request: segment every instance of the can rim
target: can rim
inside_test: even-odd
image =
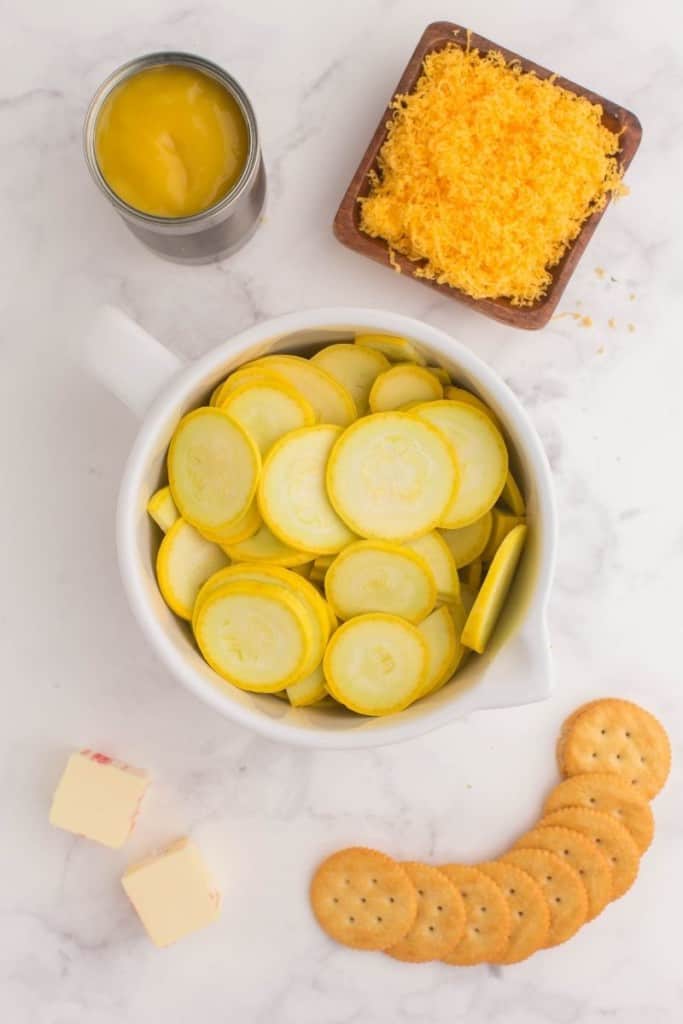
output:
[[[158,51],[135,58],[119,66],[103,81],[91,99],[85,117],[83,135],[84,154],[91,176],[102,192],[125,218],[162,230],[177,232],[180,227],[190,231],[221,219],[249,188],[258,170],[260,159],[260,149],[258,127],[253,107],[240,83],[223,68],[203,57],[181,51]],[[190,67],[205,73],[223,85],[238,104],[248,131],[249,149],[242,173],[228,193],[217,202],[195,214],[179,217],[167,217],[147,213],[136,208],[125,201],[112,189],[100,169],[95,150],[95,131],[98,118],[104,102],[116,87],[140,71],[167,65]]]

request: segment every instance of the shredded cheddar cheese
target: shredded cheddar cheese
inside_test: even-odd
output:
[[[602,108],[513,64],[507,65],[500,52],[481,53],[452,44],[426,57],[418,84],[412,94],[396,96],[387,138],[379,155],[379,174],[372,176],[370,195],[361,199],[361,230],[387,241],[393,266],[397,252],[420,264],[414,274],[460,289],[475,298],[508,298],[514,305],[530,305],[543,296],[551,279],[549,269],[556,265],[588,216],[605,205],[609,196],[625,193],[617,158],[620,138],[602,125]]]

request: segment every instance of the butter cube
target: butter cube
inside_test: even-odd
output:
[[[157,947],[164,947],[218,919],[220,914],[221,896],[208,874],[198,849],[188,837],[177,840],[160,853],[152,855],[129,867],[122,878],[122,884],[152,941]]]
[[[60,828],[83,836],[112,848],[121,848],[134,827],[142,799],[150,781],[145,773],[103,754],[86,749],[71,755],[55,792],[49,816],[50,823]]]

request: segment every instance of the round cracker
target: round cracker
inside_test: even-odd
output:
[[[590,772],[569,777],[557,785],[549,795],[544,806],[544,815],[567,806],[581,806],[612,815],[631,834],[641,855],[648,849],[654,835],[654,819],[650,805],[639,791],[620,776],[613,773]]]
[[[539,827],[560,826],[580,832],[595,842],[612,867],[612,900],[617,899],[629,889],[637,877],[639,865],[639,854],[637,846],[626,829],[610,815],[583,807],[565,807],[544,816],[539,823]]]
[[[496,957],[491,959],[492,963],[507,965],[520,962],[546,946],[550,929],[550,913],[548,904],[541,888],[531,875],[516,866],[500,861],[494,861],[477,865],[478,869],[488,876],[498,885],[506,899],[511,913],[511,930],[507,947]]]
[[[550,914],[550,928],[545,948],[558,945],[568,940],[587,921],[588,907],[588,899],[585,888],[578,874],[563,860],[555,854],[546,850],[525,848],[512,850],[500,859],[505,863],[509,863],[529,873],[543,890]]]
[[[511,913],[506,899],[498,885],[489,877],[474,867],[457,864],[448,864],[439,868],[457,888],[462,898],[466,914],[465,932],[454,950],[441,959],[448,964],[465,966],[488,962],[503,954],[509,940],[511,929]]]
[[[400,941],[413,925],[417,912],[417,893],[406,871],[390,857],[378,851],[358,847],[344,849],[331,855],[319,866],[311,882],[310,893],[311,906],[321,928],[337,942],[353,948],[369,950],[384,950]]]
[[[559,826],[539,826],[526,833],[515,843],[514,848],[531,848],[548,850],[565,860],[577,873],[585,887],[588,899],[588,920],[595,918],[611,900],[613,889],[612,867],[610,863],[597,845],[583,834],[575,830]]]
[[[556,757],[558,766],[561,773],[563,772],[562,763],[564,745],[567,736],[574,723],[583,712],[590,707],[599,703],[599,700],[595,699],[584,703],[578,707],[564,720],[556,745]]]
[[[594,771],[610,771],[619,775],[650,799],[660,791],[669,773],[671,757],[670,743],[666,732],[660,722],[646,710],[631,702],[614,698],[608,698],[589,704],[567,725],[560,749],[561,769],[565,777]]]
[[[456,886],[438,869],[419,862],[406,862],[401,865],[413,884],[418,896],[417,916],[409,931],[400,942],[386,950],[387,954],[396,959],[408,962],[423,962],[441,959],[456,947],[463,935],[466,917],[464,903]]]

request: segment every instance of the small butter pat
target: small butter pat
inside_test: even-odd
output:
[[[122,878],[123,886],[151,939],[157,947],[164,947],[218,919],[220,914],[221,896],[208,874],[199,850],[186,836],[176,841],[160,853],[153,855],[130,867]]]
[[[71,755],[54,795],[49,818],[51,824],[63,829],[83,836],[112,848],[121,847],[133,829],[141,802],[149,782],[146,774],[106,755],[86,749]]]

